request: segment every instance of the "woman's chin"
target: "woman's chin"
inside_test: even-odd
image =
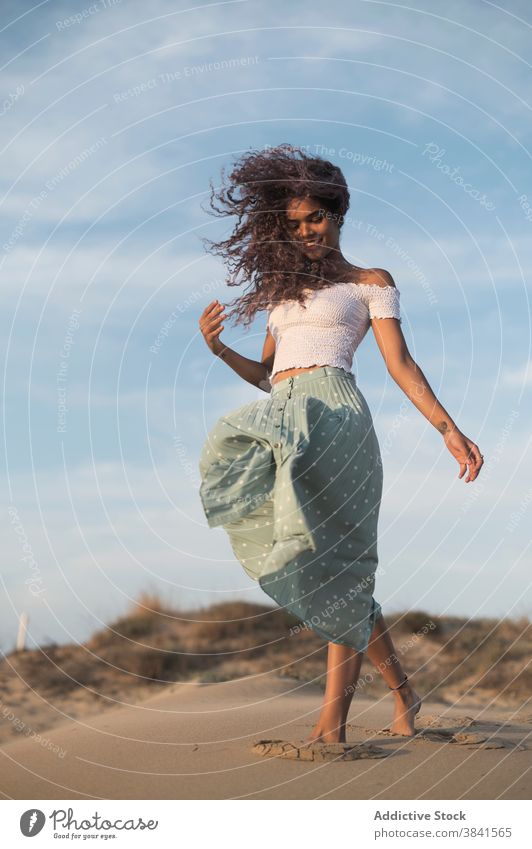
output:
[[[309,249],[307,248],[303,250],[304,255],[310,260],[315,261],[323,259],[330,252],[330,248],[321,245],[315,248]]]

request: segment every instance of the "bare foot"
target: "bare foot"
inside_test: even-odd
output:
[[[336,721],[325,721],[321,718],[313,728],[309,737],[305,739],[304,743],[342,743],[346,742],[346,732],[345,723],[339,723]]]
[[[394,691],[395,700],[395,711],[394,718],[389,730],[397,734],[404,736],[415,736],[414,720],[422,705],[422,699],[410,685],[406,684],[401,690]]]

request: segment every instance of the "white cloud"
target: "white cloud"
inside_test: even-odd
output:
[[[520,388],[523,388],[532,384],[532,361],[529,360],[520,367],[515,369],[509,368],[504,369],[501,376],[502,383],[508,386]]]

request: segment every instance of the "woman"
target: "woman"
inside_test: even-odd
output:
[[[200,318],[200,328],[208,347],[244,380],[270,393],[270,399],[255,401],[220,418],[206,439],[200,461],[202,502],[209,526],[224,526],[238,560],[269,596],[328,641],[327,679],[324,701],[319,719],[306,742],[344,743],[350,704],[365,652],[395,696],[395,711],[390,731],[411,737],[421,701],[398,660],[379,605],[373,597],[377,556],[377,525],[382,489],[382,461],[371,413],[351,371],[354,352],[370,326],[390,374],[419,411],[432,423],[460,467],[459,478],[469,469],[466,483],[476,479],[483,462],[479,449],[459,429],[435,397],[419,366],[411,359],[400,325],[399,292],[387,270],[360,268],[349,263],[340,249],[339,236],[350,201],[344,174],[331,163],[284,143],[276,148],[244,154],[231,172],[228,185],[215,194],[211,185],[211,206],[219,215],[237,214],[239,221],[230,237],[209,247],[224,258],[233,273],[227,285],[240,285],[239,274],[252,284],[250,290],[235,301],[237,320],[249,323],[260,308],[269,310],[268,326],[260,363],[246,358],[222,343],[220,335],[228,315],[217,299],[208,304]]]

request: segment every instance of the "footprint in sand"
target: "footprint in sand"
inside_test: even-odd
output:
[[[316,761],[320,762],[335,761],[349,761],[372,758],[383,758],[392,753],[369,743],[354,744],[342,743],[320,743],[308,744],[303,741],[292,742],[280,740],[262,740],[255,743],[252,748],[253,753],[265,757],[276,757],[304,761]]]
[[[523,743],[518,743],[497,735],[504,724],[496,721],[485,721],[475,720],[472,716],[446,717],[438,715],[431,715],[417,720],[416,725],[418,729],[413,737],[404,739],[419,740],[439,743],[443,742],[485,749],[495,749],[506,748],[521,751],[527,748]],[[386,728],[376,731],[372,729],[363,729],[367,733],[372,733],[377,736],[402,737]]]

